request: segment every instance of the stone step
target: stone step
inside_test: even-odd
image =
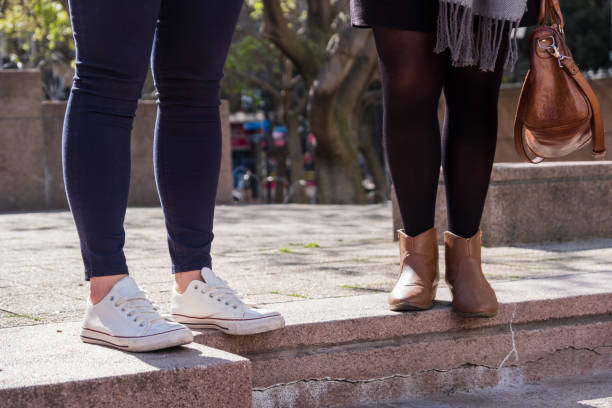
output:
[[[79,323],[67,323],[0,329],[0,399],[2,407],[57,406],[140,406],[281,407],[325,407],[358,405],[401,400],[444,392],[467,391],[482,388],[526,383],[570,375],[582,375],[610,371],[612,367],[612,271],[559,277],[494,283],[501,305],[499,315],[490,319],[462,319],[450,311],[448,290],[440,290],[436,306],[430,311],[414,313],[395,313],[387,310],[384,294],[290,302],[270,305],[286,315],[287,327],[279,331],[251,336],[228,336],[215,331],[197,332],[193,345],[151,353],[130,353],[81,343],[78,336]]]
[[[243,356],[251,360],[253,371],[253,398],[255,407],[318,407],[356,405],[385,400],[399,400],[420,395],[535,381],[567,375],[591,373],[612,369],[612,271],[541,279],[531,279],[493,284],[501,303],[499,314],[492,319],[462,319],[450,311],[450,293],[440,289],[436,306],[431,311],[411,313],[394,313],[386,309],[386,294],[302,301],[270,305],[286,315],[287,327],[281,331],[246,337],[230,337],[214,331],[203,331],[195,337],[197,342]]]
[[[0,330],[0,406],[4,408],[21,407],[160,407],[170,406],[229,407],[251,407],[251,366],[248,360],[236,355],[194,343],[190,345],[151,353],[129,353],[105,347],[88,345],[81,342],[79,336],[80,323],[64,323],[4,329]]]

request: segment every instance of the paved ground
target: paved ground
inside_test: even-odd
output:
[[[389,290],[396,276],[398,257],[397,244],[392,241],[390,204],[363,206],[312,206],[308,205],[260,206],[220,206],[217,210],[213,254],[215,271],[251,300],[260,303],[298,301],[308,298],[337,297]],[[82,282],[82,269],[78,242],[71,215],[67,212],[0,214],[0,328],[81,319],[88,284]],[[612,270],[612,236],[608,239],[489,248],[483,250],[484,269],[488,278],[494,280],[526,279],[565,274],[577,274]],[[168,309],[171,280],[162,214],[160,208],[130,208],[126,218],[126,253],[131,273],[164,311]]]
[[[493,407],[516,408],[612,408],[612,372],[598,374],[581,377],[563,378],[545,381],[537,384],[530,384],[508,387],[499,387],[479,391],[463,392],[421,399],[415,399],[393,403],[371,405],[367,408],[484,408]]]

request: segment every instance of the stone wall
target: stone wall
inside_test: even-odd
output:
[[[0,210],[19,210],[48,208],[47,152],[42,119],[42,95],[40,75],[38,72],[0,71]]]
[[[548,241],[563,241],[579,239],[606,238],[612,237],[612,161],[594,161],[592,162],[568,162],[546,163],[535,165],[523,163],[496,163],[494,166],[481,224],[483,232],[483,244],[489,246]],[[441,173],[436,208],[436,226],[439,237],[439,243],[443,242],[443,233],[447,228],[447,209],[443,178]],[[394,198],[394,231],[402,227],[401,218]]]
[[[0,211],[11,211],[57,209],[67,209],[62,173],[61,152],[61,138],[66,102],[43,101],[39,70],[14,71],[10,70],[0,70]],[[153,170],[153,132],[156,115],[156,104],[152,101],[141,101],[137,110],[131,139],[132,159],[132,168],[129,205],[145,206],[159,205]],[[231,138],[229,122],[229,106],[226,100],[220,106],[223,132],[223,152],[217,202],[222,203],[232,203]]]

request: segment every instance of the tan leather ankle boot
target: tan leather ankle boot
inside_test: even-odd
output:
[[[491,317],[497,314],[498,304],[495,293],[484,276],[481,265],[481,239],[482,233],[480,229],[474,236],[466,239],[458,236],[448,231],[444,233],[446,270],[445,278],[451,290],[453,298],[452,305],[455,312],[464,317]]]
[[[398,231],[400,251],[400,267],[398,279],[388,299],[390,309],[396,311],[423,310],[431,308],[435,297],[439,278],[437,234],[434,227],[414,237],[410,237],[402,231]]]

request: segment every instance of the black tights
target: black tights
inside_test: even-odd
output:
[[[466,238],[475,234],[479,227],[489,182],[496,145],[497,125],[497,100],[503,72],[504,58],[499,58],[495,72],[484,72],[474,67],[452,67],[448,53],[434,54],[435,39],[434,34],[377,27],[374,31],[379,60],[384,96],[384,111],[383,130],[388,161],[406,234],[414,237],[434,226],[435,205],[440,165],[442,164],[446,187],[449,230],[455,234]],[[441,139],[437,112],[439,97],[443,89],[446,102],[446,112]]]

